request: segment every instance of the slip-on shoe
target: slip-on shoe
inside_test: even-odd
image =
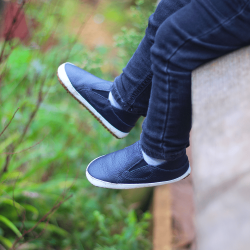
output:
[[[167,161],[157,166],[152,166],[147,164],[144,159],[141,151],[140,140],[134,144],[121,150],[102,156],[92,161],[87,167],[86,172],[87,179],[95,186],[100,187],[114,189],[132,189],[137,188],[157,186],[176,182],[187,177],[191,171],[187,155],[185,154],[173,161]]]
[[[99,78],[80,68],[70,63],[65,63],[60,65],[57,72],[58,78],[60,82],[67,91],[81,104],[86,107],[103,126],[112,134],[116,137],[120,139],[128,135],[130,131],[134,126],[138,119],[139,119],[140,115],[125,111],[125,110],[118,109],[111,105],[110,101],[108,100],[109,92],[111,91],[113,83]]]

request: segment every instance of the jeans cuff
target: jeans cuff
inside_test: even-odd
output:
[[[115,81],[111,90],[112,95],[115,100],[123,109],[123,110],[128,111],[130,107],[129,106],[129,105],[125,103],[122,99],[120,95],[117,87]]]
[[[131,107],[133,106],[125,102],[124,101],[121,96],[117,87],[116,83],[115,81],[111,90],[112,95],[116,102],[121,106],[123,110],[128,111],[132,113],[144,116],[146,116],[147,110],[148,109],[143,110]]]
[[[163,149],[159,150],[158,148],[152,149],[151,149],[145,145],[142,141],[141,139],[140,141],[141,149],[142,149],[144,153],[145,153],[149,156],[153,158],[159,159],[163,159],[168,161],[172,161],[180,157],[184,154],[186,153],[186,148],[183,149],[179,151],[175,152],[167,152],[167,151]]]

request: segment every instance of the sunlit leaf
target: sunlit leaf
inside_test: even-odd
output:
[[[0,236],[0,242],[2,242],[6,247],[11,248],[12,244],[12,242],[8,239],[2,236]]]
[[[8,219],[4,216],[0,215],[0,221],[6,225],[8,227],[19,237],[23,236],[22,235],[21,233],[13,223]]]
[[[19,137],[19,133],[15,132],[17,133],[15,133],[11,135],[7,138],[4,140],[0,138],[0,153],[2,153],[7,147],[8,146],[12,143]],[[3,157],[3,154],[2,155]]]
[[[21,206],[18,202],[14,201],[14,203],[12,199],[4,198],[0,198],[0,205],[1,203],[3,204],[7,204],[14,207],[22,212],[24,210],[23,206]]]

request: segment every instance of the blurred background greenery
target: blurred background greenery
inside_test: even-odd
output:
[[[30,249],[125,250],[151,249],[150,221],[151,217],[149,212],[152,189],[121,191],[97,188],[88,183],[85,177],[85,169],[89,162],[99,156],[128,146],[139,139],[142,119],[125,140],[116,140],[81,106],[59,85],[56,75],[57,67],[66,60],[102,78],[112,81],[120,73],[135,50],[144,35],[148,17],[154,10],[155,1],[109,0],[59,0],[34,0],[28,2],[18,1],[16,12],[25,13],[28,30],[28,36],[23,42],[4,33],[4,14],[1,15],[2,38],[0,42],[0,105],[0,185],[0,249]]]

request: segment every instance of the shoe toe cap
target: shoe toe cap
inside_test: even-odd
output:
[[[76,88],[80,86],[88,86],[93,80],[93,75],[92,75],[84,70],[70,63],[65,63],[64,65],[65,71],[69,80],[74,87]]]
[[[98,158],[92,161],[89,165],[87,169],[87,175],[92,176],[89,178],[94,178],[103,181],[113,183],[118,183],[122,182],[124,178],[123,173],[130,169],[143,159],[140,151],[139,143],[138,142],[126,148]]]
[[[90,163],[86,171],[91,177],[99,180],[107,182],[111,182],[116,183],[117,181],[117,173],[114,172],[116,171],[111,171],[111,169],[107,167],[111,165],[107,161],[107,157],[103,156],[96,159]]]
[[[69,81],[74,88],[78,91],[80,91],[84,89],[92,89],[92,88],[106,91],[110,91],[111,87],[113,84],[112,82],[106,81],[78,67],[71,63],[66,62],[60,66],[58,70],[59,76],[61,79],[60,75],[65,76],[62,78],[67,78],[66,81]]]

